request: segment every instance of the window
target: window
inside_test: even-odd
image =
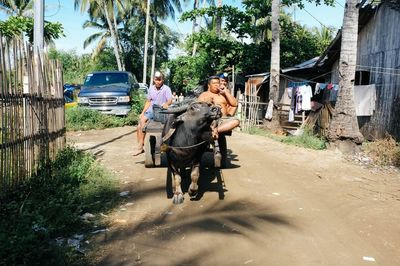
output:
[[[354,85],[369,85],[370,83],[370,72],[368,71],[356,71],[355,76],[355,81]]]

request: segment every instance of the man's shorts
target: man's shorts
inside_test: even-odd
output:
[[[144,116],[148,118],[149,120],[153,120],[154,115],[153,114],[152,110],[150,111],[146,111],[144,114]]]

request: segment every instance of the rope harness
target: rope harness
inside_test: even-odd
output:
[[[179,152],[179,150],[191,149],[196,147],[202,145],[208,141],[203,141],[199,143],[193,145],[181,147],[174,147],[169,145],[165,143],[168,139],[170,139],[174,132],[175,132],[176,128],[170,128],[168,132],[162,139],[163,143],[161,144],[160,151],[162,152],[166,152],[170,150],[172,150],[176,152]]]

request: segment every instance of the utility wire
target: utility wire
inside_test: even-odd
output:
[[[335,1],[336,3],[343,8],[344,8],[344,6],[336,0]]]
[[[326,26],[320,21],[309,12],[305,9],[302,9],[307,13],[319,23],[322,24],[320,25],[326,28],[329,28]]]
[[[58,0],[58,4],[57,11],[54,13],[50,15],[47,15],[44,17],[49,18],[47,17],[52,17],[58,14],[61,8],[61,5],[60,0]]]
[[[391,70],[396,71],[400,71],[400,68],[391,68],[379,67],[369,66],[359,65],[355,65],[358,67],[372,69],[370,68],[378,69]]]

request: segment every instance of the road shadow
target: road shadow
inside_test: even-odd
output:
[[[184,212],[178,212],[178,207],[169,206],[156,217],[149,215],[143,218],[136,224],[108,232],[102,244],[113,245],[126,245],[133,242],[135,250],[127,250],[129,261],[122,262],[120,254],[111,252],[105,256],[96,265],[133,265],[137,264],[152,265],[158,265],[162,261],[168,265],[201,265],[204,261],[204,255],[211,256],[218,256],[218,250],[224,248],[213,242],[208,242],[189,250],[185,249],[182,236],[190,237],[203,234],[215,234],[215,237],[221,236],[232,237],[238,236],[245,241],[256,243],[264,240],[259,236],[267,234],[268,230],[276,230],[276,226],[282,226],[292,228],[297,228],[287,217],[274,213],[273,209],[245,200],[239,200],[230,202],[218,201],[208,207],[188,209]],[[171,257],[171,247],[175,249],[182,249],[183,252],[173,251],[180,256]]]
[[[98,148],[108,144],[116,141],[122,138],[132,134],[136,132],[136,129],[121,135],[109,140],[102,143],[97,144],[91,147],[84,148],[79,150],[86,151],[90,151]]]

